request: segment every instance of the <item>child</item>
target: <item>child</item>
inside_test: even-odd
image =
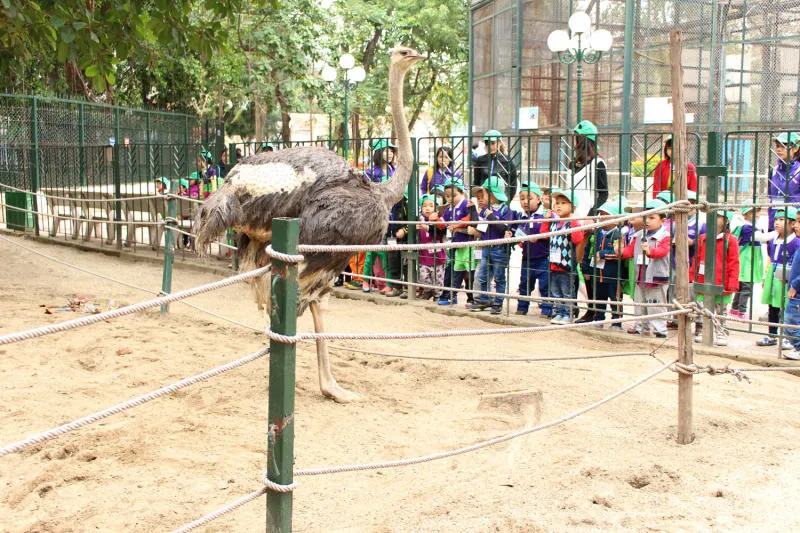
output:
[[[189,179],[188,196],[192,198],[199,198],[200,192],[200,177],[198,172],[194,172],[190,175]]]
[[[188,197],[190,193],[189,192],[190,183],[188,179],[180,179],[179,182],[179,195],[182,196]]]
[[[633,258],[635,267],[635,295],[634,299],[636,303],[647,303],[664,304],[658,307],[648,307],[636,306],[637,316],[644,316],[667,312],[666,302],[670,268],[670,261],[669,257],[671,244],[670,234],[665,223],[666,215],[662,213],[646,215],[643,230],[637,231],[630,243],[623,249],[622,259]],[[651,327],[656,338],[666,338],[667,334],[666,319],[642,319],[641,328],[630,330],[628,333],[648,335]],[[650,200],[644,209],[655,209],[663,206],[663,202]]]
[[[770,259],[770,263],[765,272],[762,297],[762,303],[769,305],[768,322],[780,323],[781,311],[785,306],[787,293],[786,271],[788,271],[796,251],[800,245],[800,239],[796,238],[793,230],[796,219],[796,210],[792,207],[780,209],[774,212],[774,229],[777,235],[767,243],[767,249]],[[778,327],[769,326],[769,336],[757,341],[756,346],[777,346]],[[793,347],[788,340],[784,339],[781,346],[781,350],[789,350]]]
[[[613,302],[610,306],[613,318],[620,318],[622,310],[618,297],[618,287],[620,283],[620,261],[617,252],[618,244],[622,238],[622,233],[618,223],[610,222],[601,227],[597,235],[596,246],[596,252],[591,265],[593,271],[592,275],[595,281],[596,299],[604,301],[609,300]],[[598,209],[598,215],[620,215],[618,206],[620,202],[618,199],[608,201]],[[606,303],[594,305],[593,319],[597,322],[605,320]],[[621,329],[622,327],[620,323],[611,324],[612,329]],[[595,327],[602,329],[602,325],[597,324]]]
[[[548,261],[549,244],[546,239],[520,243],[522,250],[521,274],[519,288],[519,295],[524,296],[532,294],[537,282],[539,283],[539,292],[541,297],[548,297],[548,291],[549,259]],[[534,182],[529,181],[522,184],[519,194],[519,201],[523,211],[520,220],[528,220],[525,224],[517,225],[516,236],[539,234],[541,229],[542,221],[550,213],[545,211],[541,200],[542,192],[539,186]],[[552,304],[543,300],[540,304],[541,316],[552,318]],[[524,315],[528,313],[530,302],[526,300],[518,300],[516,315]]]
[[[738,240],[740,259],[739,290],[734,296],[730,313],[733,317],[746,318],[748,307],[748,303],[752,296],[754,283],[762,283],[764,269],[762,249],[761,243],[769,240],[775,236],[754,228],[754,206],[746,206],[741,210],[745,221],[731,232]]]
[[[723,285],[723,296],[715,295],[714,313],[724,315],[726,307],[733,300],[733,293],[739,289],[739,248],[737,238],[731,234],[729,224],[733,217],[733,211],[718,211],[716,225],[716,249],[714,285]],[[698,240],[698,253],[690,268],[690,281],[701,284],[706,282],[705,262],[706,258],[706,245],[707,235],[703,234]],[[717,346],[727,346],[728,338],[724,330],[715,328],[713,344]],[[702,324],[696,330],[695,342],[702,342]],[[699,302],[703,302],[704,294],[695,289],[695,297]]]
[[[421,213],[419,218],[422,223],[415,226],[419,233],[419,244],[438,243],[443,243],[447,225],[435,222],[442,222],[436,210],[435,199],[433,195],[422,195],[421,199]],[[423,284],[443,286],[445,273],[446,255],[444,249],[426,249],[419,252],[419,265],[420,271],[419,280]],[[424,301],[434,297],[434,289],[426,289],[420,295]]]
[[[477,196],[472,198],[472,204],[470,208],[471,218],[488,221],[505,220],[511,220],[512,212],[506,203],[508,198],[505,193],[506,184],[498,175],[492,175],[479,187],[475,188]],[[489,290],[492,279],[495,283],[495,292],[504,293],[506,289],[506,268],[508,264],[508,245],[493,245],[482,248],[482,255],[477,276],[480,291],[485,292]],[[507,238],[511,236],[511,232],[506,224],[487,224],[486,227],[476,226],[471,226],[468,230],[470,234],[488,240]],[[475,295],[474,302],[469,308],[473,311],[481,311],[491,306],[491,314],[498,315],[502,313],[503,297],[497,295],[492,302],[486,294]]]
[[[800,254],[796,253],[792,261],[789,279],[788,299],[784,315],[784,321],[787,325],[800,326],[800,298],[798,298],[798,292],[800,292]],[[800,329],[786,328],[786,336],[790,341],[794,349],[782,356],[792,360],[800,360]]]
[[[471,288],[471,282],[474,278],[475,261],[472,248],[465,247],[450,250],[451,261],[446,269],[445,278],[445,286],[453,289],[442,291],[438,301],[438,305],[457,305],[457,291],[466,282],[467,289]],[[447,221],[462,221],[466,222],[470,220],[470,213],[469,202],[465,195],[465,187],[462,181],[458,179],[453,179],[445,183],[444,189],[445,197],[448,206],[443,214],[443,219]],[[468,224],[461,225],[451,225],[452,242],[467,242],[471,240],[468,229]],[[472,304],[474,300],[471,292],[467,294],[468,304]]]
[[[624,259],[622,262],[622,270],[625,280],[622,285],[622,292],[620,300],[627,294],[631,299],[635,299],[636,275],[635,262],[631,259]],[[636,234],[644,229],[644,217],[636,217],[629,220],[628,225],[622,228],[622,236],[621,243],[623,248],[629,245],[633,241]],[[625,208],[625,213],[640,212],[644,209],[641,205],[632,205]],[[641,324],[637,323],[628,333],[641,332]]]
[[[547,211],[552,210],[551,199],[551,187],[543,187],[542,190],[541,201],[543,208]]]
[[[169,193],[170,183],[168,178],[164,177],[160,177],[155,180],[156,184],[156,193],[160,195],[167,194]]]
[[[548,285],[548,296],[556,298],[567,298],[576,299],[578,286],[577,275],[577,261],[576,248],[584,239],[584,231],[576,231],[570,234],[561,235],[550,237],[548,248],[550,277]],[[557,186],[550,190],[553,208],[550,222],[542,224],[540,233],[544,233],[579,227],[581,222],[571,219],[576,202],[574,193],[570,191],[569,196]],[[554,302],[554,317],[550,324],[566,324],[571,322],[577,306],[575,303]]]
[[[386,278],[387,255],[386,251],[374,251],[365,253],[363,275]],[[363,279],[362,284],[362,288],[363,292],[370,292],[373,287],[381,294],[387,295],[391,290],[384,281]]]

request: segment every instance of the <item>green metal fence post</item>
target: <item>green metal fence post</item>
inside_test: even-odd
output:
[[[622,140],[620,166],[620,190],[626,192],[631,189],[631,101],[633,86],[633,52],[634,38],[633,34],[635,21],[635,0],[625,0],[625,21],[623,67],[622,114]],[[627,176],[623,177],[625,172]]]
[[[272,340],[270,344],[268,429],[268,479],[283,486],[293,483],[294,443],[295,365],[295,344],[282,343]],[[296,331],[298,293],[297,264],[273,260],[270,314],[270,327],[272,331],[283,335],[294,336]],[[287,533],[291,531],[292,506],[293,500],[291,492],[282,493],[267,491],[267,531]],[[299,219],[279,219],[273,219],[273,246],[276,251],[286,254],[297,254],[300,227]]]
[[[31,178],[32,200],[32,210],[35,211],[33,218],[34,226],[34,233],[38,238],[39,234],[38,203],[36,194],[40,187],[40,150],[39,141],[38,118],[38,101],[35,95],[32,100],[32,120],[31,129],[33,137],[33,170]]]
[[[146,169],[145,175],[148,186],[158,177],[157,173],[152,172],[151,149],[151,115],[149,111],[145,114],[146,120],[146,149],[145,153]]]
[[[723,287],[716,285],[716,212],[710,210],[706,215],[706,243],[704,273],[705,280],[698,292],[704,295],[703,304],[704,308],[714,312],[717,297],[722,297]],[[698,174],[707,176],[706,191],[706,201],[710,203],[717,203],[719,194],[719,178],[727,173],[721,165],[721,137],[719,132],[711,131],[708,133],[707,148],[707,168],[700,168]],[[709,346],[713,345],[714,331],[714,324],[710,317],[703,316],[703,328],[702,345]],[[699,226],[697,234],[699,238]]]
[[[413,164],[412,172],[415,179],[412,179],[407,187],[408,193],[408,200],[407,219],[412,220],[417,218],[418,208],[419,186],[418,175],[419,170],[418,159],[418,138],[412,138]],[[411,250],[400,252],[407,261],[407,281],[413,283],[418,280],[416,264],[418,256],[418,252]],[[409,224],[407,238],[408,244],[416,244],[418,240],[418,232],[414,224]],[[411,286],[407,286],[407,293],[408,299],[412,300],[416,298],[416,289]],[[398,230],[395,226],[394,231]]]
[[[120,125],[119,108],[114,107],[114,124],[115,144],[113,148],[113,161],[112,165],[115,202],[115,207],[114,220],[116,221],[115,228],[116,247],[118,250],[122,248],[122,226],[121,222],[122,218],[121,193],[121,180],[120,157]],[[109,234],[109,239],[112,237]]]
[[[85,106],[82,102],[79,106],[79,131],[79,157],[78,161],[79,169],[79,175],[80,185],[83,187],[87,185],[86,158],[86,139],[85,116]]]
[[[165,230],[164,261],[164,265],[162,277],[162,293],[167,294],[171,294],[171,286],[174,256],[175,236],[174,228],[177,215],[177,200],[174,195],[178,194],[178,184],[177,180],[171,180],[169,191],[171,195],[167,202],[167,219]],[[161,314],[168,314],[169,307],[168,303],[161,306]]]

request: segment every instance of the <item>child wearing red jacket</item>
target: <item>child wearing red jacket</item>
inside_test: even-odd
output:
[[[714,313],[724,315],[728,304],[732,302],[734,294],[738,291],[740,269],[738,240],[730,231],[729,224],[733,217],[733,211],[718,211],[716,229],[716,251],[714,285],[723,285],[723,296],[715,296]],[[705,273],[706,245],[707,235],[703,234],[699,237],[696,248],[697,252],[692,261],[690,272],[690,281],[698,283],[706,283]],[[728,342],[727,334],[720,329],[715,332],[713,343],[718,346],[726,346]],[[702,342],[702,324],[697,324],[695,342]],[[695,293],[698,301],[702,303],[704,295],[696,289]]]
[[[649,214],[645,217],[645,227],[636,233],[622,253],[622,259],[634,259],[635,303],[663,304],[663,306],[651,307],[636,306],[636,314],[645,318],[627,333],[648,335],[651,327],[656,338],[666,338],[667,328],[665,318],[647,319],[648,315],[663,313],[667,312],[667,292],[669,280],[671,239],[668,226],[664,224],[666,217],[665,213]],[[652,200],[645,205],[646,210],[663,207],[663,202]]]

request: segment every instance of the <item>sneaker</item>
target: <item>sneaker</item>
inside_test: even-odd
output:
[[[452,298],[451,303],[452,305],[456,305],[458,303],[458,299],[457,295],[454,295]],[[470,303],[472,302],[467,302]]]
[[[403,292],[401,289],[394,287],[396,288],[391,288],[389,292],[385,293],[387,297],[395,297],[399,296],[403,294]]]
[[[702,341],[702,332],[697,334],[694,337],[694,342],[701,343]]]
[[[792,344],[787,340],[785,339],[784,338],[781,344],[781,350],[784,351],[789,350],[793,350],[794,348]]]
[[[745,315],[737,310],[733,310],[733,308],[729,313],[730,316],[740,319],[744,319],[746,318]]]
[[[793,350],[781,355],[785,358],[792,360],[800,360],[800,351],[797,350]]]
[[[757,344],[755,345],[764,347],[765,346],[773,346],[777,345],[777,339],[766,337],[765,337],[755,343]]]
[[[622,331],[622,324],[618,323],[614,323],[616,324],[612,324],[610,327],[611,330],[615,330]]]
[[[488,303],[480,303],[474,302],[471,304],[469,304],[469,310],[476,312],[483,311],[488,308],[492,305]]]
[[[368,284],[364,284],[362,288],[363,292],[368,293],[372,290]]]
[[[451,300],[448,298],[439,298],[437,303],[442,306],[449,305],[451,304]]]
[[[641,331],[634,328],[627,330],[627,333],[633,335],[641,335]]]
[[[358,281],[345,281],[343,284],[344,287],[351,290],[356,290],[362,287],[362,283]]]
[[[654,334],[655,338],[663,339],[668,337],[667,336],[665,333],[663,333],[655,332]]]
[[[729,342],[728,336],[726,334],[722,333],[718,333],[715,337],[712,343],[716,346],[727,346]]]
[[[563,320],[563,316],[561,315],[556,315],[551,319],[550,323],[553,324],[560,324],[564,323]]]
[[[399,295],[400,299],[408,299],[408,293],[405,291],[401,290]]]
[[[391,287],[388,286],[384,286],[379,292],[385,296],[388,296],[392,291]]]
[[[502,312],[502,307],[498,306],[492,306],[491,308],[491,312],[489,312],[493,315],[500,315]]]
[[[515,314],[518,315],[524,316],[528,314],[528,311],[520,310],[519,309],[515,311]]]

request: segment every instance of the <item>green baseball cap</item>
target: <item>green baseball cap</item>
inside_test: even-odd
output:
[[[192,180],[192,179],[196,180],[200,179],[198,172],[195,171],[190,174],[189,179]]]
[[[620,215],[619,202],[617,201],[613,201],[609,200],[598,208],[597,212],[604,212],[610,215]]]
[[[434,187],[431,191],[434,195],[438,195],[443,196],[444,194],[444,186],[442,185],[438,185]]]
[[[493,130],[488,130],[484,135],[484,141],[486,142],[497,141],[501,140],[502,134],[499,130],[491,129]]]
[[[213,157],[210,151],[205,150],[201,150],[199,153],[200,156],[207,160],[213,160]]]
[[[169,188],[170,183],[168,178],[161,176],[163,177],[156,178],[155,181],[161,183],[166,187]]]
[[[391,143],[386,139],[378,139],[373,143],[372,148],[373,152],[387,148],[394,149],[398,147]]]
[[[529,193],[533,193],[540,197],[542,196],[542,189],[538,184],[533,181],[527,181],[522,183],[520,188],[520,192],[523,191],[528,191]]]
[[[775,219],[780,218],[787,218],[791,220],[797,220],[797,212],[796,208],[790,206],[786,208],[781,208],[776,211],[774,217]]]
[[[793,132],[788,133],[784,132],[773,136],[773,140],[777,141],[785,146],[788,145],[794,146],[800,144],[800,134]]]
[[[456,178],[452,178],[444,183],[444,189],[451,188],[456,188],[464,192],[466,191],[465,185],[462,180]]]
[[[752,200],[747,200],[742,203],[749,205],[744,206],[741,211],[743,215],[748,213],[752,211],[755,207]]]
[[[645,210],[655,209],[662,208],[668,204],[666,203],[665,203],[661,200],[657,199],[653,199],[648,201],[645,205]]]
[[[189,188],[190,184],[188,179],[180,179],[179,181],[179,185],[182,187]]]
[[[558,196],[562,196],[568,200],[572,205],[573,209],[578,207],[577,197],[574,191],[570,191],[568,192],[564,191],[559,187],[552,187],[550,190],[550,194],[553,204]]]
[[[725,217],[728,221],[732,221],[734,216],[734,212],[731,210],[717,210],[716,212],[717,216],[721,216]]]
[[[492,175],[479,187],[484,189],[493,194],[497,200],[505,203],[508,199],[505,191],[506,187],[506,183],[503,179],[496,175]]]
[[[419,199],[420,205],[426,201],[432,201],[435,205],[436,201],[435,196],[431,194],[424,194],[426,195],[422,195]]]
[[[596,142],[598,132],[598,128],[589,120],[583,120],[575,126],[574,131],[576,134],[585,136],[590,139]]]

